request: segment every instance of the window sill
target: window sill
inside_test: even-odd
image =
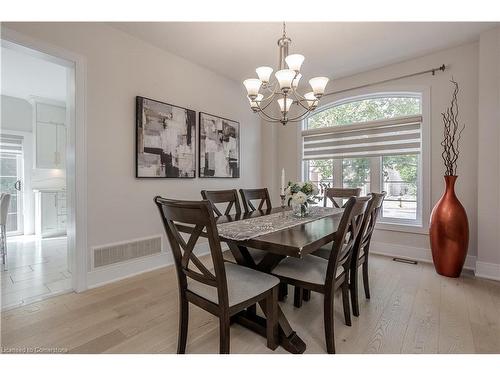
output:
[[[377,230],[392,231],[409,233],[420,234],[428,234],[428,230],[427,226],[415,224],[388,223],[386,222],[378,222],[375,229]]]

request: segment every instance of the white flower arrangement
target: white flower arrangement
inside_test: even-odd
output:
[[[286,197],[285,200],[287,202],[291,201],[297,204],[312,204],[316,203],[317,198],[315,196],[319,194],[319,190],[317,186],[311,182],[289,182],[284,192]]]

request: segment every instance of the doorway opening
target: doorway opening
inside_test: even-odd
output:
[[[4,229],[6,237],[1,275],[2,309],[13,308],[73,290],[74,260],[74,248],[71,244],[74,220],[67,220],[74,210],[68,197],[68,168],[73,168],[72,163],[67,160],[67,155],[74,155],[74,146],[71,137],[73,125],[75,76],[73,64],[55,57],[2,39],[1,54],[1,105],[2,109],[0,139],[0,168],[2,200],[8,195],[9,202]]]

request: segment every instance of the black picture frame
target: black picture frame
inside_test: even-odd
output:
[[[237,121],[229,119],[219,116],[204,112],[199,112],[198,125],[198,178],[240,178],[241,174],[241,148],[240,144],[241,132],[240,123]],[[204,128],[204,119],[205,115],[221,121],[224,127],[224,122],[228,126],[237,128],[237,133],[235,139],[237,150],[237,159],[232,161],[228,159],[228,164],[233,164],[231,176],[217,176],[214,169],[213,176],[211,170],[207,170],[207,162],[205,153],[202,155],[205,149],[202,145],[203,138],[205,135]]]
[[[138,179],[169,179],[173,178],[190,179],[196,178],[197,147],[196,120],[196,111],[168,103],[145,97],[140,96],[136,96],[136,113],[135,136],[135,177]],[[143,114],[144,106],[146,102],[154,103],[157,105],[164,106],[179,110],[185,111],[186,119],[186,144],[192,151],[192,175],[182,175],[178,168],[172,161],[173,156],[167,154],[160,148],[149,149],[153,153],[144,153],[144,127]],[[160,175],[146,175],[140,171],[140,164],[144,165],[146,156],[145,154],[153,155],[155,154],[159,155],[160,161]],[[163,166],[165,175],[161,175],[161,166]],[[163,125],[166,132],[167,126],[168,125]],[[174,171],[178,171],[176,176]],[[170,116],[173,116],[173,110]],[[139,151],[142,146],[142,152]],[[139,160],[142,156],[143,160]]]

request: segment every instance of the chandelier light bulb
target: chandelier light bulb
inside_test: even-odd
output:
[[[261,82],[265,84],[269,83],[271,75],[273,71],[273,68],[265,66],[260,66],[262,67],[259,67],[255,70]]]
[[[329,78],[325,77],[316,77],[309,80],[310,84],[315,96],[318,98],[322,96],[324,94],[326,86],[329,80]]]
[[[299,73],[298,73],[292,82],[292,88],[296,89],[298,87],[300,79],[301,79],[302,75]]]
[[[279,106],[282,113],[284,113],[288,112],[290,108],[293,103],[293,99],[289,98],[286,98],[286,105],[285,102],[285,98],[281,98],[277,100]]]
[[[283,91],[287,91],[291,88],[292,82],[294,79],[296,74],[294,70],[288,69],[283,69],[283,70],[276,71],[275,76],[278,81],[281,90]]]
[[[262,83],[259,79],[246,79],[243,83],[247,91],[248,95],[249,98],[253,100],[257,97],[260,88]]]
[[[256,98],[253,100],[249,97],[247,97],[250,103],[251,108],[255,110],[256,110],[260,109],[258,107],[263,98],[263,96],[262,94],[258,94]]]
[[[301,66],[305,58],[303,55],[297,54],[290,54],[292,55],[288,55],[285,59],[285,61],[290,69],[295,71],[296,72],[300,71]]]
[[[311,110],[312,109],[316,108],[318,104],[318,100],[315,95],[314,92],[309,92],[305,94],[304,97],[307,100],[308,106]]]

